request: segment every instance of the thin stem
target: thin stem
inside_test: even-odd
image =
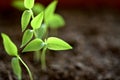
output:
[[[47,47],[44,47],[41,55],[41,64],[42,70],[46,70],[46,60],[45,56]]]
[[[40,51],[40,50],[36,51],[35,50],[34,59],[35,62],[39,62],[41,56]]]
[[[32,74],[29,68],[26,64],[21,58],[20,56],[17,56],[18,58],[25,67],[27,69],[30,79],[31,80],[33,80]]]
[[[34,31],[33,29],[35,38],[39,37],[38,36],[35,30]]]
[[[30,9],[32,16],[32,20],[34,17],[34,15],[32,9]]]

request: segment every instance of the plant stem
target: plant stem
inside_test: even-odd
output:
[[[26,64],[21,58],[19,55],[17,56],[18,58],[25,67],[27,69],[30,79],[31,80],[33,80],[32,74],[29,68]]]
[[[47,47],[44,47],[41,55],[41,64],[42,70],[46,70],[46,61],[45,56]]]
[[[32,16],[32,20],[34,17],[34,15],[32,9],[30,9]]]
[[[39,62],[41,56],[40,51],[35,51],[34,57],[34,61],[37,62]]]

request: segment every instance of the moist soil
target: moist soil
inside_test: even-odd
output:
[[[19,53],[22,58],[30,68],[33,74],[34,78],[34,80],[120,80],[120,13],[119,11],[111,10],[78,10],[80,9],[75,10],[69,9],[70,10],[61,9],[56,11],[64,17],[66,24],[64,27],[58,29],[58,33],[57,37],[61,38],[69,43],[73,48],[72,50],[64,51],[48,51],[46,55],[47,69],[46,71],[41,70],[41,66],[40,62],[36,62],[33,60],[33,56],[34,52],[26,53]],[[22,34],[20,26],[20,20],[21,12],[19,12],[12,10],[14,11],[9,11],[1,12],[0,15],[0,32],[3,32],[7,34],[11,37],[12,41],[14,41],[18,47],[20,46],[21,42],[21,38]],[[0,38],[0,80],[17,80],[16,76],[13,74],[10,61],[12,57],[8,56],[5,51],[3,47],[2,40],[1,36]],[[21,63],[22,69],[22,73],[23,79],[21,80],[29,80],[29,76],[24,66]],[[18,51],[21,52],[21,50]]]

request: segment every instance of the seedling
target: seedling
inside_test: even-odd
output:
[[[18,50],[16,46],[6,34],[2,33],[1,35],[3,39],[3,42],[5,50],[8,54],[9,55],[13,57],[11,62],[14,74],[17,76],[18,80],[22,80],[22,73],[19,61],[21,61],[21,62],[26,68],[29,74],[30,78],[30,80],[33,80],[32,74],[30,70],[23,60],[21,58],[18,53]]]
[[[49,26],[52,26],[52,28],[63,25],[64,21],[60,15],[54,13],[56,6],[58,1],[54,0],[47,8],[42,11],[41,11],[35,16],[33,11],[34,5],[34,0],[24,0],[24,5],[25,9],[22,15],[21,20],[21,24],[22,32],[24,33],[22,37],[22,40],[20,48],[22,48],[22,52],[26,52],[35,51],[37,54],[38,59],[41,59],[41,66],[43,70],[46,70],[46,62],[45,60],[46,50],[68,50],[73,48],[68,44],[68,43],[61,39],[56,37],[50,37],[46,36],[46,33],[49,34],[47,31]],[[13,56],[12,60],[11,62],[14,74],[18,77],[18,80],[21,80],[22,78],[22,72],[19,61],[20,62],[25,66],[29,74],[30,78],[30,80],[33,80],[32,74],[30,70],[23,60],[21,58],[18,53],[18,49],[14,43],[11,40],[8,35],[7,35],[3,33],[0,35],[2,35],[4,47],[8,55]],[[30,24],[31,26],[31,28],[30,29],[26,27]],[[37,53],[40,51],[41,51],[41,53]]]
[[[35,38],[45,39],[46,38],[50,35],[55,35],[56,37],[57,33],[57,29],[65,25],[64,19],[63,19],[61,15],[55,13],[55,10],[58,2],[59,1],[55,0],[49,4],[46,8],[41,4],[39,3],[35,3],[32,9],[27,8],[26,6],[26,9],[23,3],[23,0],[14,0],[12,4],[14,7],[20,10],[26,10],[23,13],[21,23],[22,21],[22,31],[24,31],[29,23],[30,23],[31,15],[33,20],[34,16],[40,14],[42,11],[43,13],[42,15],[41,13],[41,18],[39,16],[37,20],[36,18],[36,21],[35,21],[32,20],[31,24],[32,28],[34,28],[33,26],[37,25],[36,22],[38,20],[40,19],[42,22],[42,23],[37,22],[39,23],[37,27],[37,29],[31,30],[29,30],[29,31],[34,31],[30,33],[30,32],[28,33],[28,30],[27,32],[25,30],[25,35],[26,33],[29,34],[30,34],[31,38],[30,36],[27,40],[22,39],[23,43],[24,43],[25,40],[26,43],[30,41],[33,35],[35,36]],[[34,60],[38,62],[40,59],[41,54],[40,56],[41,51],[36,51],[34,55]],[[27,44],[24,44],[21,47],[21,48],[25,45]],[[43,18],[44,16],[44,19],[42,19]],[[23,38],[25,38],[24,36]]]
[[[65,50],[72,49],[72,48],[69,44],[62,40],[58,38],[54,37],[50,37],[47,39],[44,40],[46,41],[42,41],[42,40],[37,38],[37,39],[32,40],[23,50],[23,52],[34,51],[36,51],[42,49],[41,59],[42,69],[45,70],[46,68],[45,58],[46,52],[47,49],[52,50]]]

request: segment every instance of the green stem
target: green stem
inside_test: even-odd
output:
[[[39,37],[38,36],[35,30],[34,31],[33,29],[35,38]]]
[[[44,47],[41,55],[41,64],[42,70],[46,70],[46,61],[45,56],[47,47]]]
[[[21,58],[22,57],[18,56],[17,57],[25,67],[27,69],[30,79],[31,80],[33,80],[32,74],[30,70],[26,64]]]
[[[41,56],[40,51],[35,51],[34,57],[34,61],[37,62],[39,62]]]
[[[34,16],[32,9],[30,9],[30,10],[32,14],[32,18],[33,20]]]

